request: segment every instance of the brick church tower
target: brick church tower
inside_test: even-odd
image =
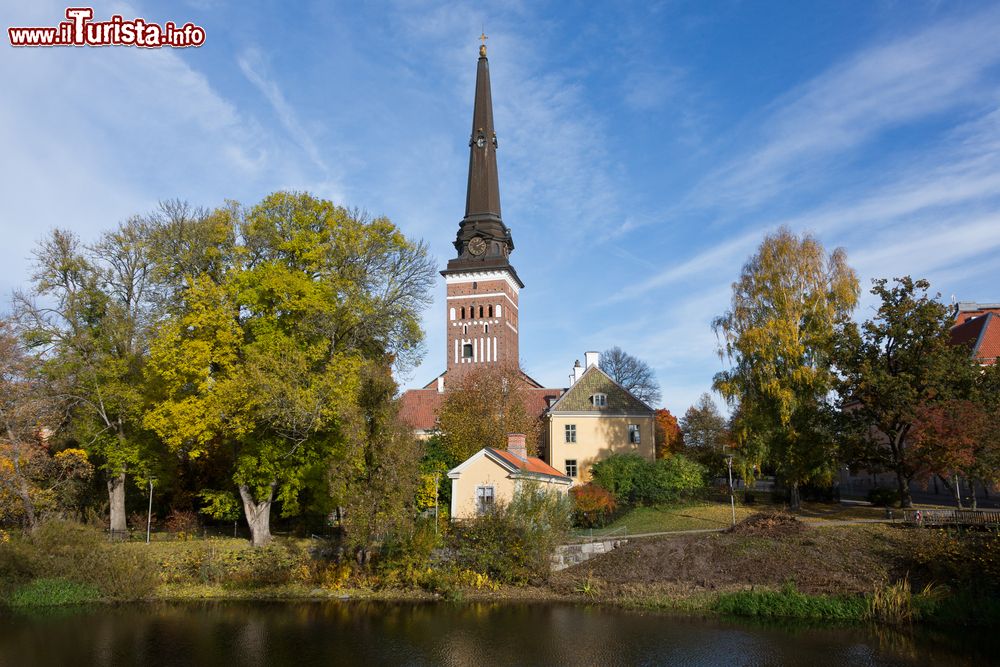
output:
[[[442,272],[447,286],[446,314],[447,376],[452,379],[463,371],[485,364],[508,364],[516,366],[519,362],[518,335],[518,293],[524,286],[508,259],[515,246],[510,232],[501,217],[497,162],[498,141],[494,126],[488,61],[484,44],[479,52],[472,130],[469,142],[470,153],[466,207],[454,244],[457,254]]]

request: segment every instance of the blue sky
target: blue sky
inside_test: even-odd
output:
[[[710,322],[728,306],[730,284],[766,232],[780,225],[815,233],[830,248],[844,246],[866,289],[872,276],[926,276],[946,300],[1000,301],[1000,5],[974,2],[529,2],[187,2],[95,3],[97,19],[114,14],[205,26],[208,41],[201,49],[148,51],[131,48],[14,49],[0,46],[0,227],[0,291],[5,297],[26,279],[32,246],[48,229],[65,226],[88,240],[127,216],[152,210],[158,200],[177,197],[210,207],[230,198],[251,204],[275,189],[304,190],[393,219],[408,235],[425,239],[443,267],[462,216],[478,33],[486,24],[493,85],[503,212],[518,247],[511,258],[527,287],[521,294],[521,353],[527,371],[548,386],[560,386],[583,351],[618,345],[652,364],[662,385],[665,407],[682,414],[722,368]],[[445,367],[443,281],[424,319],[428,352],[405,386],[426,383]],[[65,4],[1,0],[3,26],[58,24]],[[858,315],[868,316],[873,302],[865,294]]]

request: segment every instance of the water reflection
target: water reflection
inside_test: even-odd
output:
[[[697,665],[864,665],[987,664],[996,657],[1000,642],[983,633],[875,630],[871,628],[752,624],[638,613],[573,605],[441,604],[393,604],[349,602],[316,603],[194,603],[100,607],[50,614],[0,617],[0,666],[43,665],[364,665],[396,664],[419,665],[617,665],[668,664]]]

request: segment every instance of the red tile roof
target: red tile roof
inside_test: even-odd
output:
[[[523,471],[531,473],[567,478],[567,476],[550,466],[539,458],[533,457],[529,457],[525,460],[520,458],[505,450],[501,450],[493,448],[486,448],[492,453],[502,458],[512,465]]]
[[[1000,355],[1000,315],[992,312],[986,312],[985,314],[965,319],[951,329],[951,343],[957,345],[965,345],[969,347],[971,355],[983,364],[994,364]]]
[[[436,427],[437,414],[445,395],[434,389],[412,389],[405,392],[400,399],[400,409],[399,416],[402,422],[417,430],[430,431]]]

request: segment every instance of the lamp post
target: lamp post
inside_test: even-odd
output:
[[[435,476],[435,535],[437,536],[439,532],[439,495],[440,473],[436,473]]]
[[[733,456],[728,454],[727,458],[730,496],[732,517],[732,525],[735,526],[736,524],[735,505],[732,472],[732,468]]]
[[[153,487],[155,479],[154,477],[150,477],[149,482],[149,499],[147,521],[147,528],[146,543],[149,544],[150,542],[151,524],[151,511],[152,503]]]

